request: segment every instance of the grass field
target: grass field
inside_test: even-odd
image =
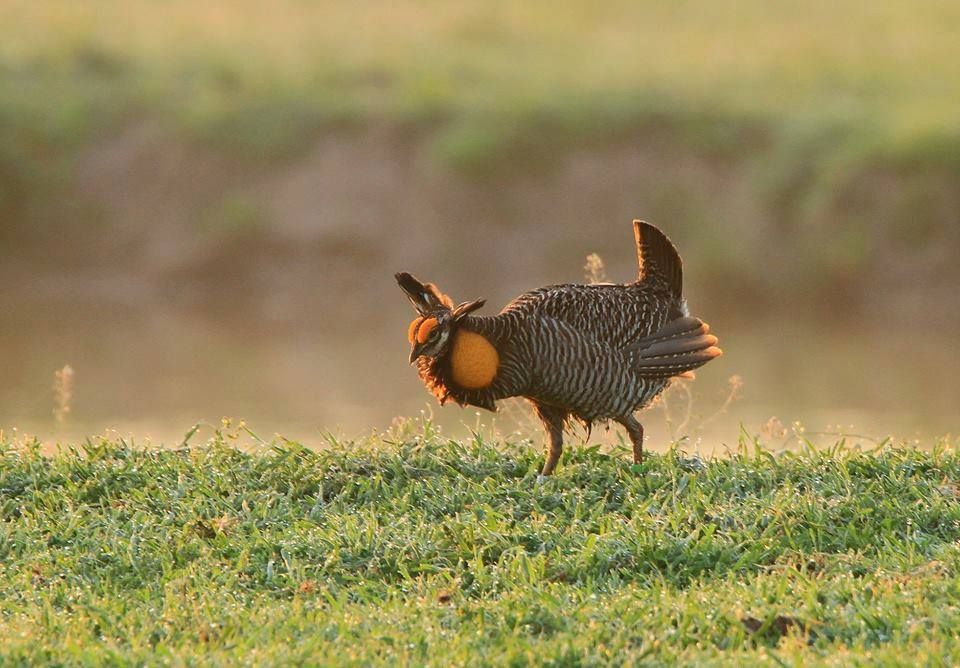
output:
[[[48,663],[98,665],[280,663],[479,665],[588,665],[639,661],[726,664],[950,663],[960,658],[956,632],[960,618],[960,487],[960,456],[944,443],[927,451],[886,445],[866,453],[839,444],[826,450],[771,454],[745,439],[731,456],[705,461],[675,452],[651,456],[641,467],[629,464],[625,448],[607,453],[594,448],[573,448],[554,479],[534,486],[540,448],[486,441],[450,442],[426,424],[362,443],[332,443],[317,451],[287,441],[236,449],[238,431],[222,430],[204,446],[178,450],[142,448],[116,441],[93,441],[46,457],[28,443],[3,442],[0,477],[0,664]]]
[[[486,160],[519,143],[550,144],[622,131],[651,121],[681,130],[692,141],[743,151],[743,128],[763,129],[780,151],[802,160],[813,154],[832,166],[889,156],[956,163],[960,158],[956,118],[960,87],[960,9],[955,2],[795,3],[752,0],[728,8],[705,2],[567,3],[560,12],[550,3],[451,2],[397,3],[212,2],[208,3],[99,0],[85,3],[12,0],[0,6],[0,118],[7,130],[0,152],[7,170],[27,174],[53,152],[67,151],[133,116],[157,116],[199,138],[266,156],[299,148],[309,134],[332,123],[384,123],[432,127],[439,156],[460,165]]]

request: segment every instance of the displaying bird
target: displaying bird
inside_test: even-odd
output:
[[[626,284],[562,284],[540,288],[520,295],[494,316],[473,315],[486,301],[481,299],[456,305],[432,283],[422,283],[407,272],[394,275],[419,315],[409,324],[410,364],[415,364],[424,383],[443,405],[450,398],[462,406],[471,405],[496,411],[496,400],[519,396],[528,399],[547,430],[549,441],[542,476],[552,474],[561,455],[564,426],[572,417],[588,426],[597,421],[613,420],[625,427],[633,446],[634,462],[642,463],[644,430],[634,415],[665,389],[673,377],[684,375],[722,354],[707,324],[689,314],[682,292],[682,260],[672,243],[656,226],[640,221],[633,221],[639,265],[639,280]]]

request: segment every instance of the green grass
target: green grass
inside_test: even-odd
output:
[[[729,7],[706,2],[574,2],[558,11],[553,3],[445,2],[306,3],[290,0],[265,5],[248,0],[210,3],[97,0],[89,2],[11,0],[0,7],[0,118],[20,131],[19,141],[7,140],[12,159],[36,143],[59,146],[115,126],[118,115],[156,115],[197,136],[261,154],[294,150],[308,133],[332,122],[428,123],[438,130],[437,150],[448,161],[470,163],[530,141],[550,146],[560,138],[606,134],[652,121],[674,125],[693,140],[743,148],[736,126],[763,124],[787,147],[798,141],[830,142],[834,159],[852,152],[957,160],[960,150],[955,121],[960,90],[960,47],[955,37],[960,10],[954,1],[927,2],[921,8],[906,0],[861,4],[767,2],[752,0]]]
[[[220,431],[205,446],[175,451],[100,439],[44,457],[38,445],[3,443],[0,478],[0,664],[284,663],[585,665],[639,661],[738,664],[745,662],[936,663],[960,659],[956,632],[960,618],[960,504],[960,455],[944,444],[927,451],[886,445],[866,453],[839,444],[827,450],[772,454],[745,442],[732,455],[704,462],[675,452],[651,456],[643,466],[630,465],[625,449],[571,448],[555,478],[534,486],[540,451],[529,444],[447,440],[427,425],[363,443],[332,442],[318,451],[285,441],[239,450],[230,431]]]

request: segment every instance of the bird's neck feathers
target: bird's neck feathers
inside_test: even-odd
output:
[[[490,391],[496,380],[500,365],[500,355],[490,338],[468,326],[458,326],[451,335],[451,343],[444,354],[435,358],[422,357],[417,360],[418,371],[428,390],[435,395],[442,405],[450,398],[462,405],[475,405],[493,410],[494,406]]]

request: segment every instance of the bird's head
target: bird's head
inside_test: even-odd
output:
[[[417,312],[417,317],[409,324],[408,339],[411,345],[410,364],[414,363],[421,356],[436,358],[442,356],[447,350],[451,342],[451,336],[457,325],[458,321],[471,312],[483,306],[486,300],[475,300],[454,306],[453,301],[432,283],[422,283],[408,272],[395,273],[395,278]]]

